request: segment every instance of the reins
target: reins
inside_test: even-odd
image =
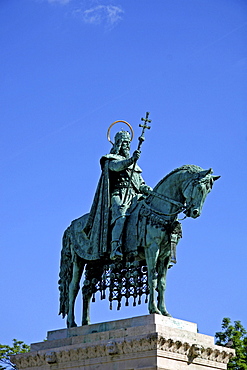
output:
[[[144,201],[144,203],[145,207],[154,212],[162,216],[167,216],[167,217],[171,216],[175,216],[187,209],[187,207],[185,206],[180,202],[174,200],[161,194],[156,192],[157,191],[150,191],[149,195],[152,196],[156,197],[162,200],[170,203],[179,207],[179,208],[176,212],[172,213],[165,213],[158,211],[154,209],[148,204]],[[185,216],[182,220],[186,218],[188,216]]]
[[[182,208],[186,207],[180,202],[176,201],[161,194],[153,190],[154,191],[150,191],[150,195],[154,195],[154,196],[163,200],[169,202],[174,205],[178,206],[178,207]]]

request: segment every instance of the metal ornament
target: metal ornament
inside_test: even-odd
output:
[[[109,127],[107,131],[107,138],[109,142],[113,145],[115,144],[111,141],[110,135],[110,131],[113,126],[117,123],[121,122],[126,124],[129,128],[131,132],[131,138],[130,140],[131,142],[134,136],[134,131],[132,127],[127,121],[122,120],[118,120],[114,122],[113,122]]]

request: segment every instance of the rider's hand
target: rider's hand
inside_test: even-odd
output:
[[[135,150],[133,153],[132,159],[133,158],[136,162],[140,157],[141,152],[139,150]]]
[[[153,189],[149,186],[147,185],[141,185],[140,187],[140,191],[144,194],[147,195],[151,194],[149,193],[152,192]]]

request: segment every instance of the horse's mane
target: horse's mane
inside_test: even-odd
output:
[[[190,173],[197,173],[203,170],[202,168],[196,165],[184,165],[182,166],[177,168],[172,171],[168,174],[162,179],[159,182],[155,187],[154,190],[155,192],[159,186],[165,181],[166,181],[168,177],[169,177],[175,173],[179,172],[180,171],[186,170]]]

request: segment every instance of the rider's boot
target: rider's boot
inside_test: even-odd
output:
[[[119,240],[115,240],[111,242],[111,250],[110,259],[113,260],[118,259],[122,259],[123,257],[123,255],[121,251],[120,252],[120,247]]]
[[[110,259],[113,260],[117,259],[121,259],[123,258],[123,254],[121,248],[121,242],[120,242],[124,226],[125,222],[125,216],[120,216],[115,222],[112,232],[111,250]]]

